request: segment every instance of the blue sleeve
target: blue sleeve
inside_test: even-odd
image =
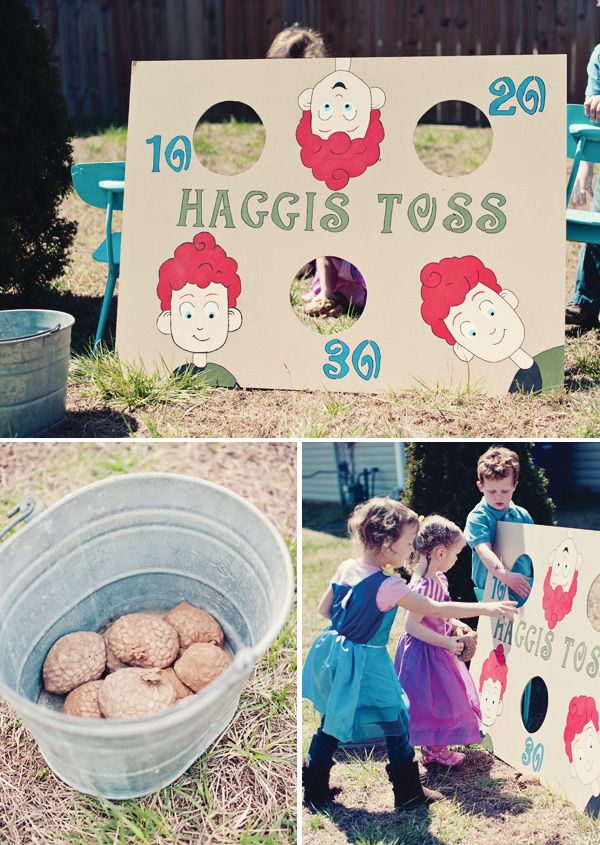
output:
[[[534,521],[527,510],[523,508],[523,519],[524,523],[529,524],[534,524]]]
[[[475,510],[468,515],[464,533],[464,535],[467,543],[472,549],[479,544],[485,542],[492,543],[494,539],[494,532],[491,527],[485,513]]]
[[[600,45],[597,45],[593,51],[590,57],[587,68],[588,76],[588,82],[585,93],[586,98],[595,95],[600,95]]]

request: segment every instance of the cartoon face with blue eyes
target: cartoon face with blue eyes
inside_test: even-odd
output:
[[[510,358],[520,359],[524,353],[521,347],[525,336],[525,329],[515,309],[518,304],[516,296],[510,291],[505,289],[498,293],[482,283],[478,283],[469,291],[461,304],[451,307],[444,323],[456,341],[453,347],[456,355],[464,362],[476,357],[488,362],[497,362]]]
[[[502,685],[500,681],[488,678],[482,683],[482,688],[479,694],[481,712],[482,716],[481,720],[483,725],[490,727],[502,712],[503,705],[502,696]]]
[[[162,313],[158,323],[159,330],[166,334],[171,334],[174,343],[179,347],[189,352],[206,354],[219,349],[224,345],[229,332],[237,330],[242,322],[241,312],[236,308],[228,308],[228,296],[227,289],[223,284],[212,282],[205,287],[188,283],[179,290],[172,291],[171,310]]]
[[[572,754],[571,773],[573,777],[577,777],[585,785],[595,784],[598,792],[598,782],[600,778],[600,737],[593,722],[589,721],[575,737],[572,742]]]
[[[372,109],[381,109],[385,102],[385,94],[381,88],[371,88],[359,77],[349,70],[349,60],[337,60],[335,71],[321,80],[312,88],[305,89],[300,95],[298,100],[301,110],[311,112],[311,128],[313,133],[326,140],[335,132],[344,132],[352,139],[366,137]]]
[[[552,588],[561,587],[564,592],[568,592],[571,587],[575,573],[581,568],[583,557],[578,551],[572,538],[567,538],[554,549],[550,556],[549,562],[550,572],[549,582]]]

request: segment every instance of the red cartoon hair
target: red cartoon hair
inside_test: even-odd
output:
[[[465,300],[467,293],[479,283],[483,284],[499,294],[503,288],[498,284],[495,274],[474,256],[444,258],[440,261],[427,264],[420,272],[422,305],[421,314],[425,322],[429,325],[436,336],[446,340],[448,344],[454,345],[456,341],[444,322],[449,313],[451,307],[461,304]]]
[[[175,249],[174,256],[163,263],[159,270],[159,281],[157,287],[157,292],[163,312],[170,310],[173,290],[180,290],[188,283],[204,288],[212,282],[224,285],[227,289],[228,307],[235,307],[241,288],[241,282],[237,272],[238,266],[235,260],[227,256],[223,248],[217,245],[212,234],[203,231],[194,236],[193,241],[183,243]]]
[[[599,720],[598,713],[595,701],[592,697],[586,696],[579,696],[571,699],[569,706],[566,724],[564,731],[564,735],[565,750],[569,760],[572,764],[573,759],[572,752],[572,743],[576,735],[581,732],[587,723],[592,722],[597,732],[599,729]]]
[[[501,685],[500,698],[502,699],[506,690],[508,670],[503,645],[499,644],[495,650],[491,651],[488,657],[483,664],[480,677],[479,690],[481,693],[484,681],[490,679],[494,682],[499,681]]]
[[[303,112],[296,131],[296,139],[301,148],[301,159],[304,165],[311,169],[315,178],[323,182],[332,190],[340,190],[346,186],[350,178],[361,175],[368,167],[376,163],[380,157],[379,145],[384,137],[384,130],[380,120],[380,111],[372,108],[367,132],[364,138],[351,139],[347,133],[340,131],[333,133],[327,140],[313,134],[311,126],[311,112],[307,110]]]
[[[550,578],[553,567],[549,566],[544,582],[542,605],[544,613],[549,629],[553,629],[571,610],[577,590],[578,580],[578,572],[575,571],[571,585],[567,593],[560,585],[554,588],[550,585]]]

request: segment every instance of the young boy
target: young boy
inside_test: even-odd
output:
[[[508,587],[512,594],[511,598],[525,599],[531,591],[530,580],[533,576],[530,559],[524,555],[516,561],[512,571],[506,568],[492,549],[496,534],[496,524],[500,521],[532,524],[533,520],[527,510],[512,503],[512,497],[518,482],[520,465],[518,455],[505,447],[491,447],[479,458],[477,466],[477,487],[483,495],[482,501],[468,514],[464,535],[472,551],[472,579],[476,588],[484,590],[488,571]]]

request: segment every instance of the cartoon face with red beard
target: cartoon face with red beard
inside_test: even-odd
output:
[[[578,573],[582,563],[582,555],[578,553],[574,542],[571,538],[567,538],[552,551],[549,560],[549,567],[544,582],[542,606],[548,626],[552,630],[572,609],[573,601],[577,591]]]
[[[346,186],[349,179],[360,175],[380,158],[379,146],[385,134],[380,119],[380,111],[386,101],[383,89],[370,87],[350,70],[350,60],[336,60],[336,69],[312,88],[305,89],[300,95],[298,100],[302,115],[296,131],[296,138],[301,148],[301,159],[304,165],[312,170],[313,175],[333,190],[340,190]]]

